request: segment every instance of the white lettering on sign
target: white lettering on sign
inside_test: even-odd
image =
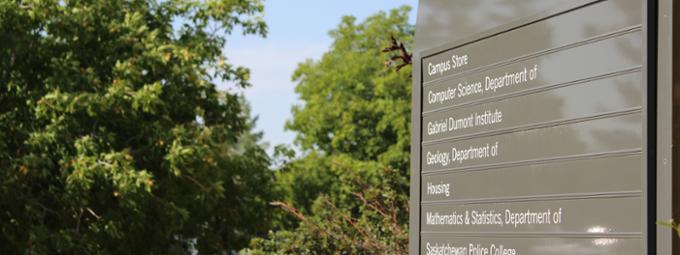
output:
[[[458,93],[456,96],[460,98],[471,95],[480,94],[484,93],[483,92],[482,83],[480,82],[470,83],[467,82],[463,83],[459,83],[457,89],[458,89]]]
[[[427,165],[432,165],[437,164],[442,166],[446,166],[450,164],[451,158],[448,152],[443,152],[437,151],[433,153],[433,152],[428,151],[426,157],[426,161]]]
[[[507,248],[502,244],[498,245],[494,244],[493,243],[490,247],[491,254],[489,255],[517,255],[517,253],[516,249],[512,248]]]
[[[438,212],[427,212],[426,215],[426,224],[429,225],[462,225],[464,224],[463,217],[465,215],[457,213],[455,211],[450,214],[441,214]]]
[[[437,75],[441,76],[445,73],[449,71],[454,69],[459,68],[468,64],[468,55],[452,55],[452,57],[445,61],[437,63],[428,63],[428,68],[427,66],[429,76]]]
[[[451,60],[452,64],[452,68],[455,69],[464,66],[468,64],[468,55],[461,55],[463,56],[456,55],[452,55]]]
[[[428,94],[428,103],[431,104],[439,103],[440,104],[450,100],[453,100],[455,98],[456,88],[447,87],[445,90],[442,90],[437,92],[429,91]]]
[[[469,219],[468,216],[468,212],[466,212],[466,223],[473,225],[503,225],[502,214],[493,210],[488,211],[486,210],[479,211],[475,210],[469,211]]]
[[[446,132],[448,128],[447,127],[448,125],[446,119],[441,120],[437,121],[431,122],[433,121],[428,121],[427,128],[427,134],[430,135]]]
[[[505,224],[509,225],[513,225],[516,229],[518,225],[539,225],[560,224],[562,221],[562,207],[557,210],[552,212],[549,208],[547,211],[534,211],[528,210],[520,212],[513,212],[510,210],[505,210]]]
[[[495,92],[499,89],[512,86],[521,84],[538,78],[538,65],[534,65],[534,67],[530,69],[526,67],[521,71],[516,72],[512,73],[505,73],[504,75],[496,77],[491,77],[487,76],[485,79],[485,91],[491,91]]]
[[[446,71],[451,70],[451,62],[449,61],[444,61],[446,62],[436,63],[438,64],[429,63],[428,66],[428,73],[431,77],[432,76],[436,74],[443,75]]]
[[[500,110],[495,108],[492,110],[487,110],[480,112],[474,112],[467,116],[456,118],[455,116],[433,121],[428,121],[427,126],[427,134],[430,136],[454,131],[477,127],[482,127],[496,124],[500,124],[503,120],[503,112]]]
[[[427,194],[430,195],[439,195],[443,194],[447,197],[451,196],[450,195],[450,185],[451,184],[447,183],[440,182],[440,184],[433,184],[430,182],[427,183]]]
[[[441,244],[437,243],[432,244],[428,241],[426,244],[426,254],[429,255],[469,255],[466,246],[453,246],[449,243],[445,244]]]
[[[466,161],[479,159],[492,158],[498,156],[499,148],[499,142],[497,142],[493,145],[488,144],[481,146],[470,146],[469,148],[461,149],[453,147],[451,151],[452,160],[461,164]]]
[[[563,208],[558,208],[554,209],[548,208],[543,210],[533,210],[529,209],[516,211],[509,209],[505,209],[501,211],[493,210],[467,210],[460,212],[453,211],[451,214],[441,214],[438,212],[426,212],[427,218],[426,225],[453,225],[476,226],[481,226],[492,225],[502,227],[508,226],[515,228],[520,226],[543,225],[558,225],[563,223]]]
[[[459,82],[455,87],[448,86],[442,89],[428,91],[428,104],[442,104],[450,102],[457,98],[463,98],[469,96],[489,94],[493,95],[494,93],[503,91],[508,88],[512,88],[539,79],[539,66],[536,64],[531,68],[524,66],[519,71],[511,72],[506,72],[502,75],[496,76],[486,76],[481,80]]]
[[[453,245],[449,243],[434,243],[426,242],[426,254],[429,255],[517,255],[519,254],[515,248],[508,248],[503,244],[499,244],[493,243],[489,245],[485,246],[481,244],[475,243],[469,243],[463,246],[459,246]]]
[[[503,116],[502,112],[495,108],[493,112],[489,110],[486,111],[481,114],[475,113],[475,125],[478,126],[483,126],[490,125],[503,122],[502,121]]]

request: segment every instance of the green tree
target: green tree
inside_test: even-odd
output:
[[[338,28],[329,33],[334,42],[329,50],[317,61],[309,60],[299,65],[293,75],[293,80],[297,82],[296,90],[304,104],[293,108],[292,112],[293,118],[285,126],[290,130],[297,132],[297,141],[303,150],[318,150],[328,154],[347,154],[358,160],[375,160],[392,167],[404,171],[408,170],[410,138],[411,81],[409,77],[411,70],[409,66],[398,73],[385,67],[383,63],[385,55],[380,51],[389,44],[391,35],[403,42],[411,44],[414,27],[408,23],[408,7],[392,10],[389,14],[381,13],[370,17],[363,22],[356,25],[354,17],[348,16],[344,17]]]
[[[0,245],[3,254],[185,254],[196,251],[211,254],[240,249],[255,235],[264,234],[269,227],[267,202],[272,200],[268,187],[272,180],[268,156],[253,142],[238,142],[249,129],[248,117],[237,95],[218,91],[214,83],[223,81],[238,87],[248,87],[248,69],[228,64],[222,54],[227,35],[238,29],[246,34],[266,35],[266,27],[261,18],[263,6],[258,0],[212,0],[202,1],[180,0],[105,0],[0,0],[0,195]]]
[[[391,35],[410,46],[413,36],[413,26],[408,23],[409,7],[403,7],[386,13],[381,12],[357,24],[353,17],[344,17],[338,27],[329,33],[335,42],[319,61],[308,60],[300,65],[292,77],[297,83],[296,90],[304,104],[293,108],[293,119],[287,123],[287,128],[297,132],[297,141],[304,155],[285,164],[277,172],[276,183],[284,196],[282,201],[274,202],[289,216],[283,218],[282,229],[270,233],[267,238],[254,240],[250,250],[245,253],[265,254],[407,254],[408,189],[411,91],[410,65],[398,72],[386,67],[383,61],[387,56],[380,51],[391,43]]]
[[[253,240],[252,250],[247,250],[247,254],[408,254],[408,194],[398,191],[408,186],[408,179],[397,170],[386,167],[374,161],[359,161],[344,155],[327,157],[330,164],[329,168],[317,168],[316,171],[324,172],[335,177],[325,193],[307,193],[314,198],[309,198],[310,208],[305,210],[295,206],[293,202],[277,201],[271,204],[279,207],[299,223],[294,226],[270,233],[268,237]],[[296,184],[306,188],[310,187],[310,179],[297,179]],[[315,188],[316,181],[311,181],[311,185]]]

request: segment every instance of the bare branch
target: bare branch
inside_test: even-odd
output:
[[[407,66],[412,64],[412,54],[410,54],[403,43],[398,41],[392,34],[391,39],[391,45],[383,49],[382,52],[388,53],[398,51],[398,55],[393,55],[395,56],[390,57],[390,60],[386,61],[384,65],[388,67],[394,64],[399,60],[402,62],[396,66],[396,70],[398,71]]]
[[[101,220],[101,216],[97,215],[93,210],[89,208],[85,208],[87,211],[97,219],[99,220],[100,218]]]

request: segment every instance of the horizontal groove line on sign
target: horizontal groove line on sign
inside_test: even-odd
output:
[[[504,197],[500,197],[476,199],[447,200],[429,201],[422,201],[421,205],[439,205],[443,204],[452,205],[483,204],[496,204],[500,203],[523,202],[553,201],[558,200],[572,200],[591,199],[614,198],[618,198],[639,197],[643,194],[641,190],[633,190],[629,191],[604,192],[590,193],[576,193],[564,194],[544,195],[526,196]]]
[[[627,68],[612,72],[605,73],[581,79],[559,83],[545,85],[530,89],[523,90],[515,92],[474,100],[458,104],[451,105],[422,112],[423,117],[431,115],[437,112],[452,110],[472,106],[484,104],[522,96],[529,95],[565,87],[582,84],[589,82],[633,73],[642,71],[642,66],[636,66]]]
[[[537,164],[544,164],[549,163],[569,161],[583,159],[588,159],[603,158],[625,156],[639,154],[642,152],[642,148],[631,149],[596,153],[581,154],[566,156],[544,158],[524,160],[487,164],[476,165],[463,167],[442,169],[437,170],[421,171],[421,175],[425,176],[429,175],[445,173],[452,173],[472,171],[479,171],[502,168],[510,167],[523,166]]]
[[[454,79],[461,78],[472,73],[485,71],[511,64],[515,62],[527,60],[545,55],[578,47],[612,38],[613,38],[640,31],[642,31],[642,24],[624,28],[611,32],[588,38],[582,41],[574,42],[551,48],[513,58],[509,58],[502,61],[493,63],[463,71],[459,73],[435,79],[428,81],[424,81],[422,87],[433,86],[433,83],[442,83]],[[485,40],[490,40],[493,38],[488,38]]]
[[[608,1],[610,0],[583,0],[582,3],[576,5],[553,13],[549,15],[539,15],[532,17],[527,17],[525,21],[521,23],[515,22],[514,26],[507,26],[502,30],[501,30],[486,34],[482,33],[474,35],[472,38],[464,41],[460,40],[452,46],[443,48],[443,44],[439,46],[440,50],[426,54],[421,58],[425,59],[465,46],[472,44],[507,33],[512,32],[531,25],[537,23],[583,8],[587,6],[602,2]]]
[[[471,139],[506,134],[515,132],[532,130],[559,126],[583,122],[600,119],[604,119],[638,113],[642,112],[642,107],[634,107],[632,108],[625,109],[618,111],[606,112],[577,118],[563,119],[538,123],[505,128],[501,129],[478,132],[464,135],[441,138],[433,140],[428,140],[421,143],[424,146],[448,142],[461,141]]]
[[[524,232],[520,233],[516,232],[466,232],[444,231],[421,231],[421,237],[424,235],[429,235],[442,234],[459,237],[503,238],[565,238],[588,239],[610,238],[615,239],[640,239],[644,236],[639,232],[597,233],[581,232],[562,232],[558,233],[548,232]]]
[[[629,157],[634,155],[638,155],[641,153],[627,153],[628,151],[627,149],[625,153],[619,153],[619,151],[616,152],[607,157],[582,157],[560,161],[561,160],[538,162],[532,162],[530,165],[534,166],[551,164],[558,163],[563,163],[563,161],[575,162],[579,161],[596,159],[601,158],[609,158],[613,159],[614,158]],[[499,167],[488,167],[481,169],[473,169],[454,171],[437,171],[431,172],[421,173],[421,176],[436,176],[454,174],[460,174],[472,172],[488,171],[495,170],[502,168],[508,168],[516,166],[501,166]],[[519,166],[526,166],[526,164],[522,165],[516,165]]]

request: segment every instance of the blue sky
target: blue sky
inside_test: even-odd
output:
[[[265,19],[269,27],[267,39],[254,36],[242,36],[236,33],[229,37],[225,51],[227,57],[232,64],[245,66],[251,69],[251,81],[254,86],[243,91],[252,107],[254,115],[260,116],[256,128],[265,132],[264,140],[273,145],[285,143],[292,144],[295,134],[291,132],[284,132],[284,122],[291,117],[290,111],[293,104],[300,104],[294,91],[295,84],[291,81],[291,76],[298,63],[308,59],[318,59],[328,48],[332,42],[328,35],[328,31],[336,27],[342,16],[351,15],[357,17],[359,21],[381,10],[386,11],[402,5],[412,5],[411,23],[415,22],[417,0],[270,0],[265,2]]]

